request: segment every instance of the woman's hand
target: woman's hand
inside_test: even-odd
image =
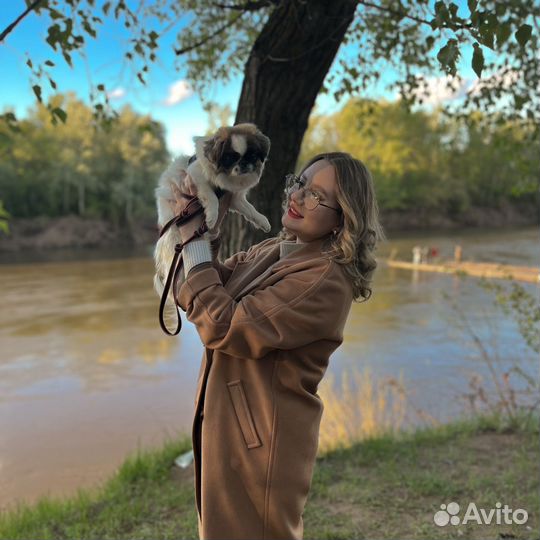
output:
[[[175,215],[179,215],[187,205],[189,201],[186,197],[182,196],[181,192],[194,196],[197,196],[197,188],[190,176],[186,174],[182,179],[180,183],[180,189],[175,182],[171,182],[172,193],[175,199],[169,201],[172,209]],[[215,226],[211,229],[203,236],[208,236],[212,239],[219,235],[220,226],[229,208],[232,198],[232,192],[225,192],[219,200],[219,208],[218,219]],[[179,227],[180,234],[182,242],[188,240],[201,225],[204,221],[204,214],[198,214],[184,224]]]

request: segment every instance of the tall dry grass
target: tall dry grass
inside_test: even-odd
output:
[[[397,379],[393,377],[375,380],[369,367],[365,367],[363,372],[343,370],[341,378],[341,385],[337,388],[334,374],[328,372],[319,387],[318,392],[325,406],[319,433],[319,454],[321,455],[337,448],[345,448],[361,440],[386,434],[401,431],[410,406],[402,375]],[[415,413],[432,424],[439,423],[425,412],[414,409]]]

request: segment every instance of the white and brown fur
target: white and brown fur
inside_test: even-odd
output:
[[[270,146],[270,141],[254,124],[244,123],[231,127],[220,127],[212,137],[195,137],[196,159],[190,165],[188,156],[181,156],[175,159],[160,177],[155,193],[158,215],[158,225],[161,227],[175,216],[166,199],[175,199],[170,186],[171,181],[178,185],[185,172],[189,174],[197,188],[197,195],[204,209],[206,222],[210,230],[217,222],[219,210],[219,200],[214,191],[218,187],[233,193],[229,210],[242,214],[245,219],[264,231],[269,232],[271,227],[267,218],[256,210],[246,198],[247,192],[260,181]],[[154,252],[155,270],[154,285],[156,292],[161,296],[174,254],[174,246],[182,241],[177,227],[173,226],[157,241]]]

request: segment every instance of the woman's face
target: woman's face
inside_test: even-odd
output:
[[[339,209],[336,196],[337,184],[334,167],[327,160],[318,160],[307,168],[300,176],[305,180],[305,186],[310,189],[318,195],[321,203],[312,210],[307,209],[304,203],[304,190],[298,190],[291,193],[288,198],[287,205],[287,211],[283,214],[281,222],[286,229],[297,236],[297,242],[304,243],[330,235],[334,229],[340,229],[341,214],[334,210]],[[323,206],[323,204],[334,208],[334,209]]]

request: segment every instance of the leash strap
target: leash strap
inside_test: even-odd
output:
[[[184,246],[196,238],[200,237],[209,230],[205,220],[200,227],[195,231],[191,237],[184,241],[175,245],[175,252],[167,277],[164,290],[161,297],[159,312],[159,320],[162,330],[167,334],[173,336],[179,333],[182,325],[178,301],[177,286],[177,282],[183,263],[182,251]],[[199,200],[196,196],[191,195],[181,192],[181,195],[189,200],[185,208],[181,211],[179,215],[174,217],[163,226],[159,234],[159,239],[173,225],[179,227],[190,220],[196,215],[202,213],[204,210]],[[177,327],[173,334],[167,328],[164,321],[164,309],[171,285],[172,283],[173,294],[177,319]],[[215,194],[219,199],[226,192],[219,187]]]

